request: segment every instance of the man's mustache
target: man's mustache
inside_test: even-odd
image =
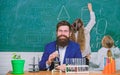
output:
[[[59,39],[61,37],[69,38],[65,35],[61,35],[57,37]]]

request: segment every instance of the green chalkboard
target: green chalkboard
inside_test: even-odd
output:
[[[70,22],[71,23],[77,18],[81,18],[83,21],[85,26],[88,23],[89,19],[89,12],[87,8],[87,3],[90,2],[92,3],[94,12],[95,12],[96,16],[96,23],[94,27],[91,32],[91,43],[92,51],[96,51],[101,47],[100,42],[103,36],[107,34],[111,35],[115,41],[115,44],[120,47],[120,35],[119,31],[120,27],[120,4],[119,6],[120,0],[0,0],[0,52],[11,52],[15,51],[20,52],[42,52],[44,51],[44,47],[47,43],[52,41],[56,39],[56,25],[59,21],[64,20],[66,20]]]

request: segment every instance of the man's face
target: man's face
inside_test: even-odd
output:
[[[62,35],[63,35],[69,38],[70,36],[70,31],[68,26],[60,26],[58,29],[57,33],[57,37],[61,36]],[[61,37],[59,38],[64,39],[66,37]]]
[[[59,45],[64,47],[65,46],[68,44],[69,38],[71,33],[68,26],[61,26],[58,28],[57,35],[57,40]]]

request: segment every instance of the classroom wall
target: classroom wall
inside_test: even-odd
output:
[[[12,55],[14,52],[0,52],[0,75],[5,75],[7,72],[12,70],[11,63]],[[36,59],[35,63],[37,64],[38,60],[37,62],[38,59],[37,59],[39,56],[40,60],[43,52],[15,52],[17,53],[21,55],[24,60],[25,58],[25,64],[24,69],[25,71],[29,71],[29,68],[33,68],[32,67],[28,65],[31,64],[32,64],[33,60],[32,62],[34,56]]]
[[[119,6],[120,0],[72,0],[0,0],[0,75],[6,75],[4,74],[10,70],[11,70],[11,63],[10,65],[11,57],[12,53],[15,52],[20,53],[25,60],[26,60],[25,69],[27,71],[29,67],[28,64],[33,62],[32,61],[33,56],[37,56],[41,57],[45,44],[56,39],[56,35],[55,30],[57,22],[64,19],[65,20],[69,21],[71,23],[77,18],[81,18],[86,26],[89,20],[89,12],[87,8],[87,2],[91,2],[93,6],[93,9],[96,15],[96,24],[92,30],[91,35],[91,47],[93,52],[97,52],[97,51],[101,46],[101,40],[103,36],[108,34],[112,36],[115,41],[116,46],[120,47],[120,35],[119,31],[120,27],[120,4]]]

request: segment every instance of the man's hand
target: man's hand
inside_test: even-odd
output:
[[[63,64],[56,67],[57,70],[65,71],[66,70],[66,66],[67,65]]]
[[[55,57],[58,57],[58,51],[53,52],[52,54],[50,54],[48,59],[46,63],[49,65],[51,65],[51,61],[52,63]]]

